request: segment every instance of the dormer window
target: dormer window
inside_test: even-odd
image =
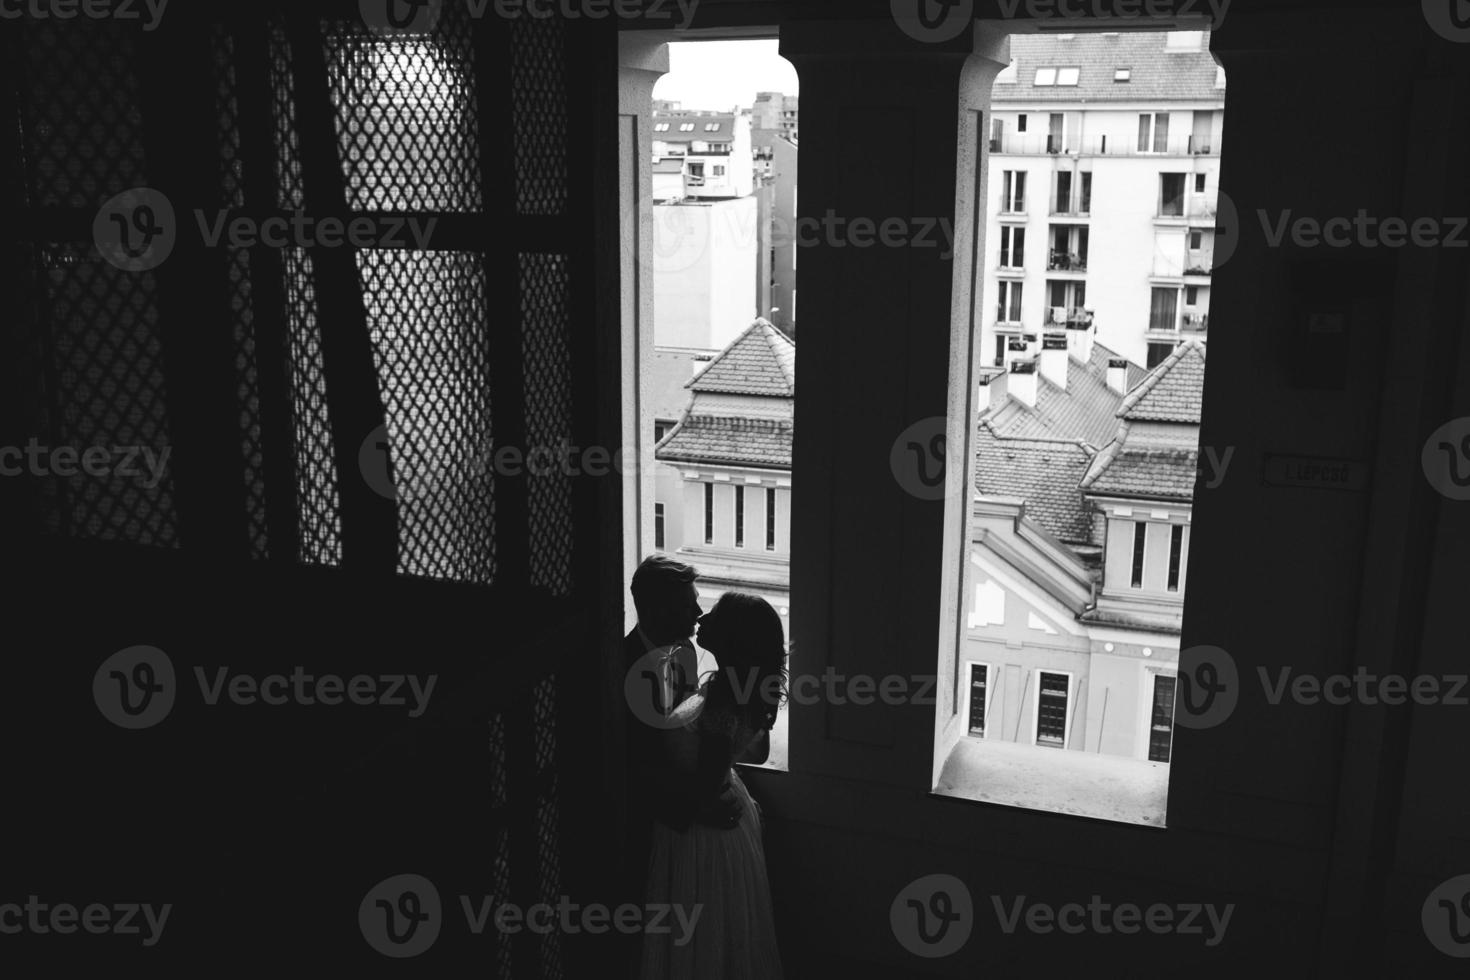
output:
[[[678,129],[682,132],[693,132],[696,126],[692,123],[682,123]]]
[[[1113,82],[1127,82],[1131,81],[1131,68],[1116,68],[1114,75]]]
[[[670,124],[666,122],[658,123],[654,126],[656,132],[666,132],[670,130]]]

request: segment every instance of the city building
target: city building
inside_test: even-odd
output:
[[[663,436],[654,453],[658,462],[678,472],[677,482],[660,481],[655,515],[664,517],[662,550],[698,567],[700,598],[706,609],[726,590],[762,595],[781,613],[789,634],[789,585],[792,439],[794,430],[795,344],[768,321],[758,318],[684,386],[693,394],[679,422]]]
[[[796,277],[798,246],[796,233],[799,153],[796,143],[776,130],[754,130],[752,136],[760,186],[757,193],[761,200],[761,227],[769,230],[769,246],[762,251],[758,304],[761,314],[790,337],[795,337]]]
[[[758,92],[752,108],[752,128],[759,130],[776,131],[787,138],[796,141],[799,137],[799,97],[786,95],[778,92]]]
[[[681,196],[693,198],[733,198],[749,196],[754,189],[751,144],[751,115],[745,112],[712,113],[679,109],[653,112],[653,158],[655,163],[675,159],[682,162],[683,189]]]
[[[993,365],[1004,366],[1008,341],[1048,326],[1096,320],[1099,339],[1126,358],[1154,367],[1185,339],[1207,340],[1225,90],[1224,74],[1209,51],[1208,31],[1012,35],[1010,64],[995,80],[990,114],[987,248],[994,274],[985,280],[981,347]]]
[[[1173,716],[1204,369],[1204,345],[1187,340],[1149,372],[1097,341],[1094,326],[1047,333],[1037,357],[1011,360],[1008,371],[989,371],[981,380],[982,411],[979,417],[962,688],[964,728],[948,759],[945,780],[975,780],[978,774],[1004,768],[1009,777],[991,789],[1007,802],[1072,812],[1123,811],[1138,822],[1163,824],[1173,732]],[[1019,752],[1018,747],[1048,748],[1106,758],[1108,787],[1088,802],[1077,797],[1089,763]],[[978,743],[1010,743],[987,756]],[[1029,788],[1015,774],[1033,770],[1037,778]]]

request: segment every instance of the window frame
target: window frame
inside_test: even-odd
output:
[[[1073,700],[1076,696],[1076,679],[1075,672],[1041,667],[1032,668],[1035,678],[1032,700],[1032,713],[1033,723],[1030,727],[1031,745],[1037,747],[1053,748],[1068,752],[1073,724]],[[1040,702],[1042,686],[1042,677],[1046,674],[1067,677],[1066,700],[1063,715],[1063,737],[1059,746],[1039,742],[1040,720]]]
[[[963,737],[979,740],[989,740],[991,736],[991,706],[993,702],[995,668],[991,662],[967,658],[965,662],[966,668],[964,675],[966,679],[962,717],[964,728]],[[986,677],[985,682],[985,703],[982,708],[984,721],[981,734],[975,735],[971,729],[970,720],[972,716],[973,682],[973,669],[976,667],[984,668]]]

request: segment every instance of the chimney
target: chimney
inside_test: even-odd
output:
[[[1064,391],[1067,386],[1069,340],[1063,333],[1044,335],[1039,358],[1039,366],[1041,375]]]
[[[1004,369],[1009,371],[1014,361],[1025,359],[1028,355],[1028,346],[1024,338],[1020,336],[1015,336],[1008,339],[1004,355]]]
[[[1037,392],[1037,363],[1035,359],[1017,360],[1010,365],[1010,372],[1008,380],[1008,392],[1029,407],[1035,408]]]
[[[1107,374],[1107,383],[1110,389],[1119,394],[1127,394],[1127,387],[1128,363],[1126,359],[1114,358],[1109,360]]]
[[[995,370],[981,372],[977,377],[977,395],[975,411],[977,418],[982,417],[993,407],[993,392],[992,383],[1002,376],[1003,372]]]
[[[1067,335],[1070,354],[1081,363],[1086,364],[1090,362],[1095,336],[1095,328],[1092,322],[1088,321],[1086,325],[1077,329],[1067,329]]]

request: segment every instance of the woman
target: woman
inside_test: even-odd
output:
[[[727,592],[700,621],[696,639],[718,662],[720,668],[673,712],[684,724],[663,734],[663,745],[669,765],[690,794],[717,794],[726,778],[743,807],[736,826],[726,829],[696,823],[682,831],[655,823],[646,893],[649,904],[679,905],[695,923],[688,937],[676,931],[644,935],[640,975],[647,980],[778,980],[782,976],[761,836],[761,813],[732,766],[737,762],[763,763],[769,751],[769,735],[785,692],[785,643],[780,617],[765,599]]]

